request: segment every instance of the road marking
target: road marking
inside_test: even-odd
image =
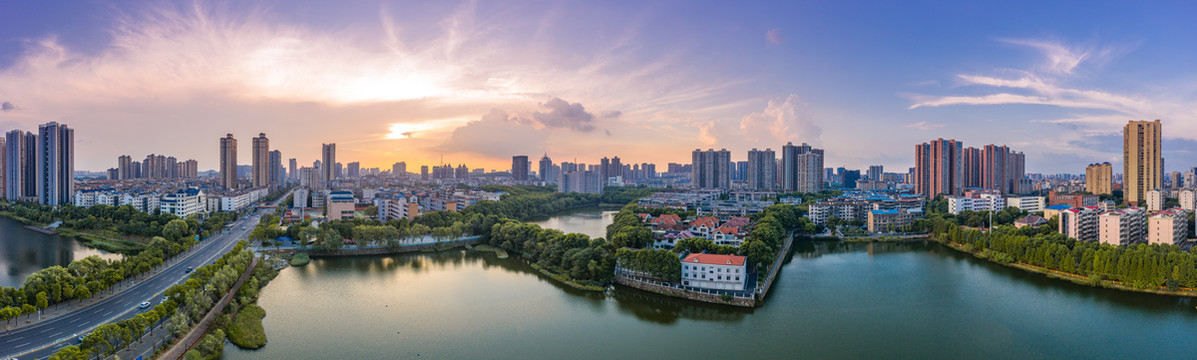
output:
[[[18,347],[22,347],[30,344],[27,342],[19,345],[16,346]]]
[[[77,317],[74,319],[69,321],[69,323],[74,323],[80,320],[81,318],[82,317]]]
[[[57,337],[63,334],[61,333],[63,332],[59,332],[50,336],[55,337]]]

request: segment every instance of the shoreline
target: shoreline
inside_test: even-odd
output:
[[[964,245],[950,241],[936,241],[933,236],[930,240],[942,244],[955,251],[995,264],[1028,272],[1043,275],[1048,278],[1066,281],[1076,284],[1096,288],[1102,288],[1128,292],[1179,297],[1197,298],[1197,292],[1191,289],[1174,291],[1161,287],[1153,289],[1141,289],[1125,285],[1120,282],[1109,280],[1100,280],[1095,284],[1087,277],[1076,274],[1047,269],[1032,265],[1018,262],[1006,263],[996,261],[984,256],[979,252],[964,250]]]

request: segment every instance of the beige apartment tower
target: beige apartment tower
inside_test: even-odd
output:
[[[1112,165],[1106,161],[1105,163],[1093,164],[1089,165],[1086,169],[1086,191],[1091,194],[1100,195],[1108,195],[1112,194]]]
[[[1128,204],[1141,205],[1145,198],[1146,191],[1163,187],[1162,181],[1163,175],[1163,163],[1161,149],[1161,137],[1162,127],[1159,119],[1152,121],[1130,121],[1124,128],[1124,161],[1123,184],[1124,199]]]
[[[259,136],[252,139],[252,179],[253,187],[264,187],[270,185],[269,150],[269,144],[268,139],[263,132]]]
[[[226,137],[220,139],[220,171],[221,186],[231,190],[237,188],[237,141],[230,132]]]

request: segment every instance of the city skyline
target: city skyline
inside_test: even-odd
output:
[[[1176,171],[1197,160],[1189,150],[1197,136],[1197,122],[1188,121],[1192,75],[1185,64],[1195,50],[1185,46],[1197,32],[1180,11],[1097,4],[1091,18],[1075,19],[1066,5],[1037,7],[1034,17],[1018,10],[1026,6],[903,5],[904,17],[891,17],[885,4],[863,9],[837,4],[753,4],[732,7],[650,4],[592,8],[588,5],[520,6],[473,3],[428,4],[387,2],[307,3],[284,7],[272,3],[218,4],[128,5],[19,3],[0,17],[1,40],[11,45],[0,51],[0,123],[8,130],[53,121],[67,122],[80,132],[77,168],[102,172],[118,155],[167,152],[198,160],[204,170],[217,168],[218,155],[205,140],[231,133],[247,139],[260,132],[272,134],[272,146],[288,156],[308,161],[320,158],[314,143],[339,143],[342,157],[383,169],[401,160],[415,167],[440,161],[503,170],[514,153],[596,160],[618,145],[621,157],[652,163],[685,162],[687,149],[726,148],[740,161],[751,148],[778,148],[790,141],[827,149],[826,164],[861,169],[876,164],[899,170],[913,163],[908,145],[942,137],[974,144],[1004,144],[1025,152],[1028,173],[1082,173],[1086,164],[1107,161],[1121,167],[1120,130],[1125,121],[1162,119],[1169,130],[1163,134],[1163,155]],[[192,141],[167,137],[186,123]],[[240,38],[239,42],[210,43],[210,38]],[[869,27],[848,19],[872,19]],[[1159,24],[1144,29],[1131,23]]]

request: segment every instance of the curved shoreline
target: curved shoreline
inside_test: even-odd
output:
[[[1125,285],[1120,282],[1109,280],[1101,280],[1096,284],[1092,283],[1090,279],[1081,275],[1053,270],[1019,262],[1006,263],[993,260],[976,251],[968,251],[964,249],[964,245],[949,240],[945,241],[937,241],[932,236],[929,240],[946,246],[956,251],[973,256],[991,263],[1032,273],[1041,274],[1048,278],[1068,281],[1075,284],[1098,288],[1103,288],[1128,292],[1179,297],[1197,298],[1197,292],[1192,289],[1186,290],[1171,291],[1163,287],[1158,287],[1154,289],[1141,289]]]

